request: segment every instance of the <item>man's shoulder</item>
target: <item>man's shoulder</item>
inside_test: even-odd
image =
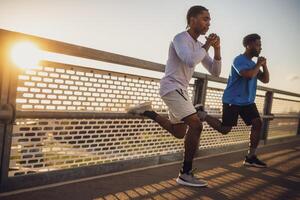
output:
[[[234,58],[234,63],[246,63],[251,65],[256,63],[252,60],[248,58],[242,54],[239,55]]]
[[[236,65],[248,65],[254,61],[250,60],[247,58],[242,54],[241,54],[237,56],[236,56],[233,61],[233,64]]]
[[[186,31],[183,31],[179,33],[174,36],[174,40],[177,39],[182,40],[183,39],[187,39]]]
[[[245,57],[241,54],[237,55],[234,59],[234,62],[243,61],[245,61]]]

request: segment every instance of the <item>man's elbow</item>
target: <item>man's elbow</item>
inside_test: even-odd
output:
[[[266,80],[261,81],[266,84],[269,83],[269,79],[264,79]]]
[[[254,78],[256,75],[252,73],[246,72],[241,72],[240,75],[245,78],[250,79]]]

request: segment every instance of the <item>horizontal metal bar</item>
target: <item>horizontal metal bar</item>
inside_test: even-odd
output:
[[[300,118],[300,115],[294,114],[278,114],[274,115],[273,114],[269,115],[261,115],[261,118],[266,119],[282,118],[293,118],[297,119]],[[218,118],[222,118],[222,114],[208,114],[211,116]]]
[[[257,86],[257,89],[265,91],[269,91],[271,92],[285,95],[297,97],[300,97],[300,93],[295,93],[281,90],[272,88],[270,88],[262,86]]]
[[[273,101],[276,100],[280,100],[292,102],[300,103],[300,100],[289,99],[285,98],[277,97],[273,97]]]
[[[117,113],[109,112],[111,113],[97,112],[70,112],[50,111],[33,111],[35,112],[29,111],[17,111],[16,116],[18,118],[32,118],[61,119],[108,119],[115,118],[120,119],[124,118],[128,119],[133,118],[145,118],[143,117],[138,115],[134,115],[125,113]]]
[[[40,49],[51,52],[78,57],[95,60],[107,62],[129,66],[141,68],[151,70],[163,72],[164,70],[164,65],[157,63],[126,56],[121,55],[95,49],[81,46],[63,42],[54,40],[47,39],[31,35],[0,29],[0,37],[3,37],[6,43],[0,45],[4,45],[9,48],[9,46],[14,44],[15,42],[22,41],[27,41],[32,42],[37,45]]]
[[[298,114],[274,114],[274,116],[272,117],[277,118],[296,118],[296,119],[300,118],[300,115]]]
[[[99,112],[69,112],[49,111],[33,111],[35,112],[29,111],[17,111],[16,116],[18,118],[33,118],[54,119],[124,119],[122,118],[129,119],[136,119],[140,118],[141,119],[146,118],[144,117],[139,115],[135,115],[124,113],[117,113],[109,112],[111,113]],[[211,114],[211,116],[218,118],[222,117],[222,115],[220,114]],[[161,114],[159,115],[167,117],[169,115],[165,114]]]
[[[122,118],[128,119],[139,118],[141,119],[146,117],[124,113],[102,112],[70,112],[48,111],[17,111],[16,116],[18,118],[34,118],[55,119],[106,119],[114,119],[112,118],[120,119],[124,119]],[[274,115],[261,115],[262,118],[270,119],[277,118],[299,118],[300,116],[296,114],[278,114]],[[223,114],[209,114],[212,116],[217,118],[221,118]],[[160,114],[163,116],[169,116],[166,114]]]
[[[47,51],[73,56],[89,59],[107,62],[112,63],[144,69],[149,70],[160,72],[164,72],[165,68],[165,65],[140,59],[135,58],[112,53],[90,48],[49,39],[39,37],[31,35],[0,29],[0,36],[4,42],[3,46],[7,47],[7,49],[14,43],[18,41],[30,41],[38,45],[40,49]],[[199,72],[195,72],[193,77],[196,78],[206,79],[210,81],[222,83],[227,83],[227,79],[222,77],[217,77],[205,74]],[[300,94],[261,86],[258,86],[258,89],[291,96],[300,97]]]
[[[146,117],[144,117],[139,115],[135,115],[124,113],[115,113],[109,112],[111,113],[97,112],[69,112],[49,111],[33,111],[35,112],[29,111],[17,111],[16,116],[16,118],[28,118],[33,119],[37,118],[46,119],[142,119]],[[161,114],[159,115],[167,117],[169,115],[165,114]],[[211,116],[217,117],[221,117],[221,115],[213,115]]]

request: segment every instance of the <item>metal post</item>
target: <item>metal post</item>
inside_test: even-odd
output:
[[[5,54],[4,52],[5,50],[1,48],[0,51],[0,105],[6,105],[7,103],[8,98],[9,78],[9,72],[5,62],[4,63]],[[4,177],[1,175],[4,174],[3,170],[4,161],[3,163],[4,155],[4,149],[5,137],[7,128],[7,124],[5,120],[0,120],[0,192],[3,187],[4,183]],[[0,36],[0,41],[2,41],[1,34]]]
[[[0,73],[1,77],[0,82],[0,103],[2,111],[1,113],[5,114],[0,121],[0,191],[4,190],[8,177],[11,143],[11,139],[13,127],[14,117],[15,116],[16,92],[18,76],[19,71],[11,61],[9,58],[10,48],[13,39],[8,35],[1,32],[0,35],[0,41],[1,45],[0,50]]]
[[[298,115],[298,124],[297,135],[300,135],[300,112]]]
[[[205,105],[205,101],[207,86],[208,81],[206,77],[205,79],[196,79],[194,85],[194,92],[195,90],[194,97],[194,105],[198,104],[202,104],[203,106]]]
[[[264,106],[263,111],[263,115],[271,115],[272,104],[273,100],[273,92],[267,91],[265,95]],[[263,124],[261,132],[261,139],[265,141],[263,142],[266,144],[268,136],[268,132],[270,121],[272,119],[266,118],[263,119]]]
[[[8,100],[8,104],[10,107],[12,112],[12,116],[11,120],[7,121],[6,122],[6,129],[4,133],[3,152],[3,156],[1,162],[2,163],[1,170],[1,177],[4,183],[7,182],[9,170],[10,156],[12,140],[13,127],[15,122],[16,99],[16,95],[18,79],[18,69],[13,66],[15,65],[10,65],[11,67],[10,80],[9,91]],[[3,188],[4,190],[5,188],[5,184]]]

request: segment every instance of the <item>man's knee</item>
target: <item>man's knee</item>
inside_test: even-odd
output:
[[[252,127],[253,129],[258,131],[261,130],[262,126],[262,120],[259,118],[255,118],[257,119],[252,120]]]
[[[183,139],[185,137],[186,133],[186,131],[180,130],[181,131],[176,131],[174,135],[177,139]]]
[[[189,127],[190,128],[194,130],[199,132],[199,135],[203,129],[203,127],[202,123],[197,114],[193,114],[195,115],[192,115],[184,119],[184,121]]]
[[[173,126],[174,136],[179,139],[183,139],[185,137],[187,128],[187,125],[182,123],[183,124],[174,124]]]
[[[180,132],[177,137],[179,139],[183,139],[185,136],[186,132]]]

